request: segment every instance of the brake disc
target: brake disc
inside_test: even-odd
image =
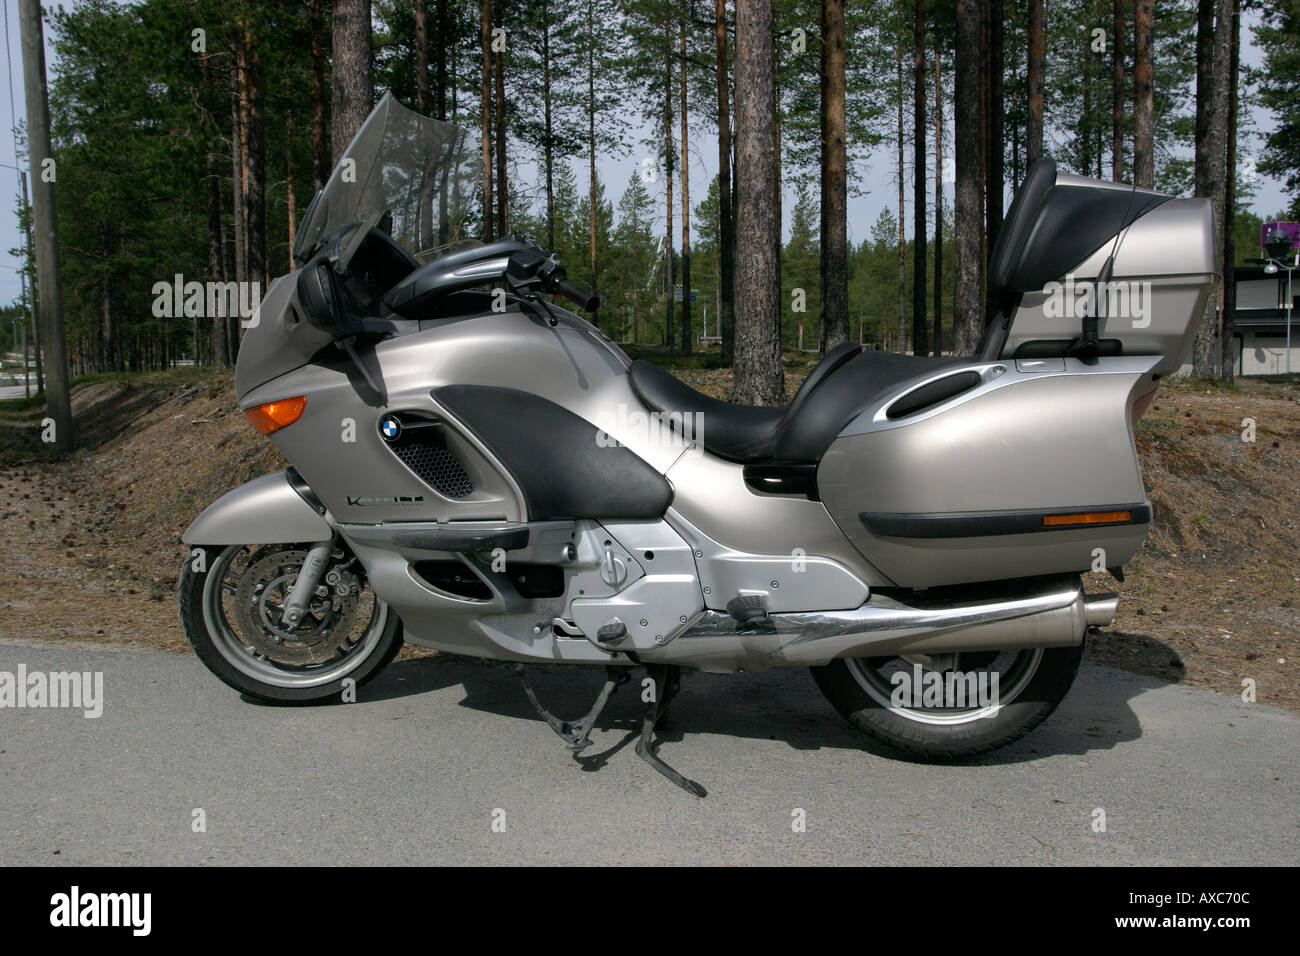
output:
[[[308,611],[296,627],[289,626],[282,618],[283,609],[307,554],[303,549],[262,550],[253,556],[241,575],[234,596],[234,621],[240,637],[252,653],[281,664],[303,666],[322,663],[336,658],[351,648],[350,634],[357,615],[358,593],[349,588],[343,595],[336,591],[323,598],[314,596]]]

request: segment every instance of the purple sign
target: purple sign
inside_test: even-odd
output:
[[[1263,249],[1267,245],[1269,234],[1276,231],[1280,231],[1286,234],[1290,239],[1292,249],[1300,249],[1300,222],[1279,221],[1262,223],[1260,237],[1260,248]]]

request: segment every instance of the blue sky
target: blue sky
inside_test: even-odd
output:
[[[25,118],[17,0],[4,0],[8,22],[8,87],[0,96],[0,165],[0,191],[4,200],[0,207],[0,305],[20,297],[19,258],[8,253],[22,242],[17,216],[18,173],[10,167],[16,163],[9,98],[10,90],[19,123]],[[848,213],[850,239],[856,243],[867,237],[881,210],[897,200],[891,147],[887,144],[872,156],[865,167],[864,194],[850,199]],[[708,184],[717,172],[716,137],[700,135],[694,145],[689,178],[693,203],[705,195]],[[640,167],[642,151],[634,149],[630,154],[598,163],[599,173],[605,183],[607,196],[616,202],[630,175]],[[1260,176],[1253,209],[1263,217],[1289,205],[1282,183]],[[1260,51],[1254,47],[1250,26],[1258,21],[1257,14],[1243,12],[1242,59],[1245,65],[1260,65]],[[1250,141],[1239,146],[1240,163],[1259,156],[1261,141]],[[1274,129],[1275,123],[1270,113],[1259,111],[1254,120],[1261,135]],[[793,195],[788,191],[783,205],[788,227]],[[46,1],[45,7],[68,7],[71,0]],[[52,73],[55,66],[46,35],[47,67]],[[952,144],[951,116],[944,143]],[[585,185],[584,166],[578,170],[579,183]],[[57,188],[70,188],[61,182]]]

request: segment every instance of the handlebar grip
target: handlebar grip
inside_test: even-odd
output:
[[[592,312],[596,311],[601,303],[598,295],[586,291],[570,282],[564,277],[555,282],[554,291],[565,296],[585,311]]]

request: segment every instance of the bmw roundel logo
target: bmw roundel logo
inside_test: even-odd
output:
[[[402,427],[399,419],[393,415],[388,415],[381,419],[380,424],[380,430],[385,440],[390,442],[394,441],[399,437]]]

